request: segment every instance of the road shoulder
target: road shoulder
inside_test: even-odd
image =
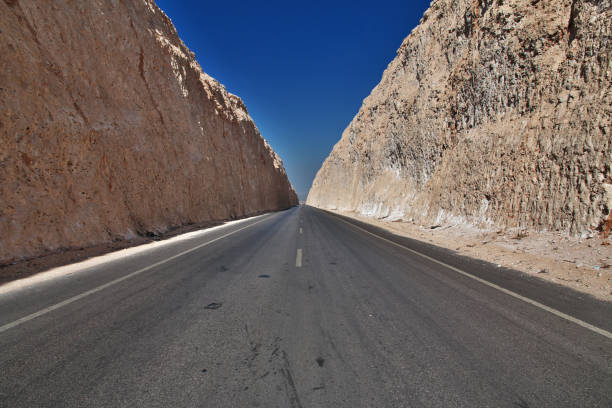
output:
[[[393,242],[466,272],[478,278],[482,279],[530,299],[608,331],[612,331],[612,322],[609,318],[612,314],[612,302],[606,301],[557,283],[542,279],[536,276],[463,254],[451,249],[419,239],[397,234],[393,231],[370,222],[334,212],[319,209],[331,217],[337,217],[382,238]]]

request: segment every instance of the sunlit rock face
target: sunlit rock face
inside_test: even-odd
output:
[[[418,26],[404,41],[380,82],[367,98],[318,173],[308,197],[307,204],[324,208],[354,211],[371,216],[410,220],[421,223],[463,222],[484,227],[518,227],[579,233],[604,226],[610,210],[612,151],[611,134],[612,100],[610,59],[612,51],[612,9],[610,0],[508,0],[502,1],[434,0]]]
[[[260,135],[241,100],[203,72],[192,54],[182,42],[170,20],[152,1],[142,0],[57,1],[1,0],[0,9],[0,264],[65,248],[89,246],[151,232],[164,232],[173,226],[238,217],[259,212],[286,208],[298,202],[279,158]]]

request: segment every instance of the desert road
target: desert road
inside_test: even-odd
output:
[[[468,258],[306,206],[248,219],[132,256],[103,263],[89,269],[0,292],[0,407],[523,407],[612,407],[612,306],[534,278]]]

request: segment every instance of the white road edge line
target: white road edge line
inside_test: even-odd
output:
[[[302,267],[302,249],[297,249],[296,260],[296,267]]]
[[[187,254],[227,237],[248,228],[249,228],[266,220],[270,217],[265,218],[241,228],[184,251],[158,262],[133,272],[87,291],[58,303],[26,316],[7,324],[0,326],[0,333],[4,332],[10,329],[55,310],[110,287],[130,278],[143,273],[156,267]]]
[[[149,251],[154,250],[183,241],[199,238],[201,243],[209,237],[212,232],[229,231],[230,227],[237,228],[239,224],[246,225],[250,222],[253,222],[271,214],[272,213],[266,213],[258,216],[225,222],[219,225],[177,235],[169,238],[130,247],[92,257],[82,261],[66,265],[55,267],[28,277],[15,280],[0,285],[0,299],[4,295],[16,291],[27,289],[39,284],[72,275],[76,277],[79,274],[93,267],[106,264],[118,260],[123,260],[133,256],[143,256]]]
[[[546,311],[559,317],[583,327],[610,339],[612,339],[612,333],[571,316],[531,299],[495,284],[480,278],[462,270],[417,251],[395,242],[380,236],[347,221],[333,214],[330,214],[341,221],[368,234],[399,247],[454,271],[462,275],[477,281],[483,284],[498,290],[508,295],[523,301]]]

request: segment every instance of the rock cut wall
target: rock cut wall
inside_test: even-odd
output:
[[[282,162],[260,135],[241,100],[203,72],[192,54],[182,42],[170,20],[151,0],[52,1],[1,0],[0,9],[0,264],[72,247],[85,247],[115,240],[129,239],[139,234],[163,232],[171,227],[211,220],[221,220],[297,205],[297,197],[287,178]]]
[[[367,98],[316,176],[306,202],[313,206],[351,211],[382,218],[413,220],[419,223],[463,222],[480,226],[513,227],[563,231],[574,234],[603,227],[612,209],[612,146],[611,126],[612,102],[610,62],[612,51],[612,13],[610,0],[434,0],[418,26],[404,41],[377,86]]]

